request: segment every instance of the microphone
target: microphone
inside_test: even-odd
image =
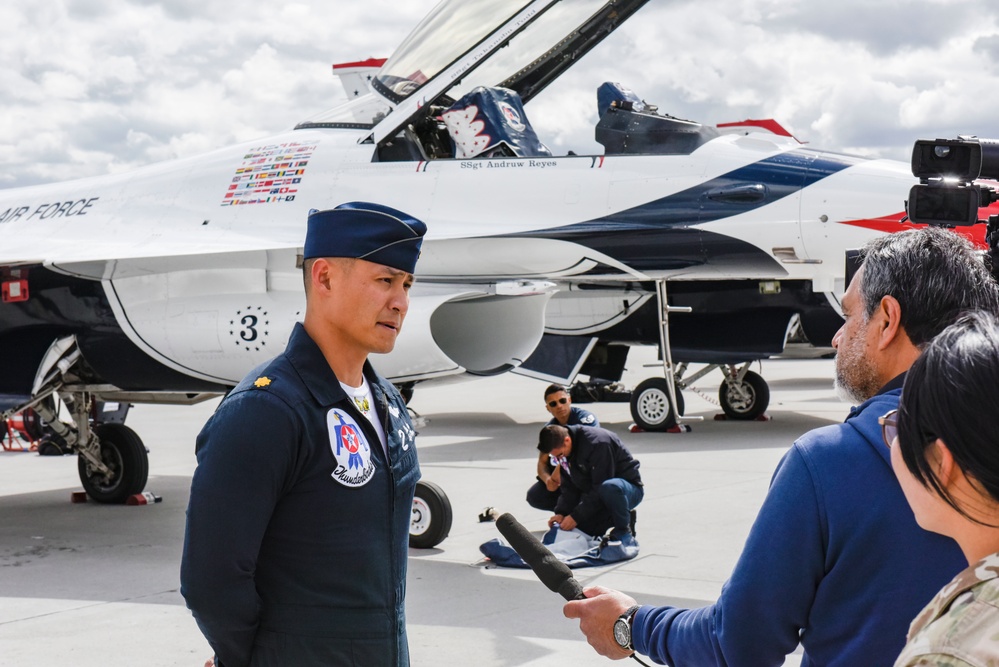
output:
[[[569,567],[558,559],[533,535],[509,513],[504,513],[496,519],[496,527],[517,553],[531,568],[542,582],[551,590],[557,593],[567,600],[586,599],[581,585],[574,577]]]

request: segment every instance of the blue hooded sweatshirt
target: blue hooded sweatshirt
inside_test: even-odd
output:
[[[707,666],[748,667],[779,666],[800,642],[805,651],[801,666],[890,667],[903,646],[909,623],[942,586],[967,565],[955,541],[919,528],[894,475],[877,419],[898,406],[902,383],[896,379],[877,395],[851,411],[845,423],[815,429],[798,440],[780,462],[763,505],[736,566],[715,604],[697,609],[643,606],[634,616],[633,631],[634,648],[659,663],[680,667]]]

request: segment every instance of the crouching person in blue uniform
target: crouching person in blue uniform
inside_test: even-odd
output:
[[[639,470],[640,465],[614,433],[599,427],[548,425],[539,434],[538,450],[557,461],[562,471],[561,493],[552,515],[548,520],[549,529],[557,523],[562,530],[570,531],[576,528],[592,536],[602,536],[610,528],[610,539],[618,540],[633,536],[631,524],[634,510],[644,497],[644,490]]]
[[[409,665],[404,608],[410,518],[415,486],[420,476],[412,424],[399,392],[371,368],[366,355],[392,351],[408,309],[410,287],[426,226],[393,208],[354,202],[310,215],[304,250],[307,305],[303,324],[296,324],[284,353],[250,373],[221,403],[196,440],[198,467],[193,477],[181,571],[181,591],[214,652],[217,667]]]

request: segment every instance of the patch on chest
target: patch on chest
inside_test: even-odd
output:
[[[332,475],[335,480],[347,487],[359,487],[369,482],[374,473],[375,467],[371,449],[361,428],[353,418],[345,411],[334,408],[327,413],[327,421],[331,448],[337,465]]]

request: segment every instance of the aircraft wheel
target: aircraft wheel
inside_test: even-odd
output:
[[[82,455],[78,459],[78,470],[81,481],[88,495],[95,501],[108,504],[123,503],[129,496],[143,492],[148,476],[148,456],[142,441],[132,429],[123,424],[107,423],[94,426],[94,433],[99,440],[101,460],[112,471],[108,480],[101,474],[88,475],[86,460]]]
[[[768,384],[759,374],[749,371],[745,375],[742,383],[738,387],[731,385],[727,382],[723,382],[719,390],[719,401],[724,413],[732,420],[753,420],[764,414],[769,404],[770,396]]]
[[[663,378],[650,378],[643,381],[632,391],[630,405],[632,418],[639,427],[647,431],[664,431],[676,425],[678,421],[671,408],[669,398],[669,390],[667,380]],[[677,410],[680,415],[684,415],[684,401],[681,393],[677,389],[676,394]]]
[[[419,481],[416,487],[412,510],[409,544],[411,548],[427,549],[435,547],[445,539],[449,533],[452,523],[452,509],[448,498],[442,489],[436,484],[425,481]]]

